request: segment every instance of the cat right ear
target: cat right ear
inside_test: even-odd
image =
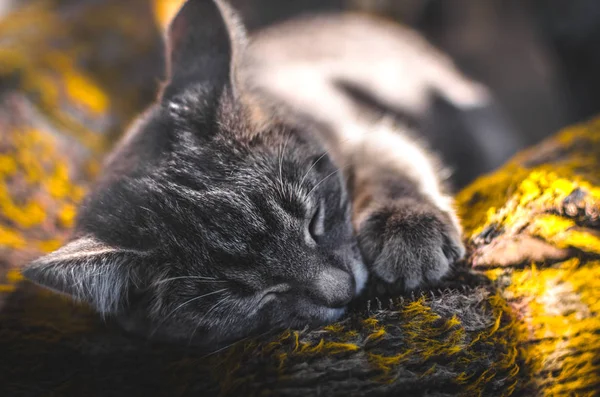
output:
[[[113,247],[105,244],[92,237],[83,237],[70,242],[56,251],[34,261],[23,269],[23,275],[37,284],[54,291],[71,296],[75,299],[89,303],[99,312],[105,314],[116,313],[126,305],[128,293],[134,282],[135,267],[141,258],[140,252]]]
[[[229,88],[235,95],[236,87],[236,77],[235,68],[240,49],[245,46],[246,36],[244,29],[232,9],[227,4],[220,0],[188,0],[180,10],[172,22],[168,32],[167,54],[168,62],[168,82],[163,91],[163,100],[169,101],[185,91],[189,86],[200,87],[205,95],[204,100],[209,101],[218,97],[223,90]]]

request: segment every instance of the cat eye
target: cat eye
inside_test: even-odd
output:
[[[309,224],[309,231],[312,238],[317,242],[320,237],[322,237],[325,231],[325,209],[324,200],[320,200],[319,205],[318,205],[314,214]]]

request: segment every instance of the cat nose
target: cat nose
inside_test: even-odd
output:
[[[334,268],[329,268],[320,272],[314,280],[310,293],[311,297],[318,303],[333,308],[340,308],[345,306],[351,301],[354,296],[355,286],[355,281],[351,274],[340,269]]]

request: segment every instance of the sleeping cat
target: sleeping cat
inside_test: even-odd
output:
[[[348,303],[361,293],[368,278],[387,287],[410,289],[441,279],[464,253],[459,224],[449,196],[442,189],[436,162],[394,122],[369,115],[323,82],[331,78],[327,73],[311,76],[310,63],[291,65],[263,56],[277,33],[247,39],[235,13],[222,1],[188,0],[171,24],[168,37],[168,79],[156,103],[142,116],[107,159],[102,176],[82,204],[72,240],[62,248],[28,265],[23,274],[41,285],[91,304],[100,314],[114,316],[126,330],[153,337],[215,347],[264,330],[324,324],[341,318]],[[449,74],[439,87],[453,87],[447,95],[460,95],[471,100],[478,90]],[[290,96],[300,82],[309,95]],[[421,85],[429,81],[424,71]],[[454,73],[448,65],[443,73]]]

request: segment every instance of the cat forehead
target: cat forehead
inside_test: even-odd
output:
[[[161,208],[166,212],[175,209],[170,203],[182,202],[202,208],[248,207],[254,201],[267,199],[295,213],[302,212],[304,207],[312,202],[307,194],[312,186],[310,172],[318,167],[311,167],[306,155],[299,155],[288,141],[278,146],[261,144],[249,145],[232,144],[221,139],[212,143],[180,142],[157,156],[144,156],[147,149],[144,145],[137,145],[133,139],[130,143],[131,150],[122,150],[109,167],[110,171],[101,179],[85,207],[93,210],[131,207],[156,209]],[[142,155],[136,157],[136,151],[143,151]]]

